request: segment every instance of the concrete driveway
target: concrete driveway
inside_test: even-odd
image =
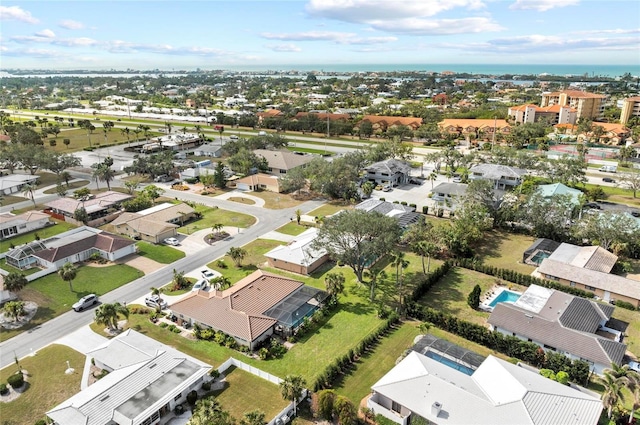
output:
[[[84,326],[79,329],[55,341],[56,343],[68,346],[77,351],[85,355],[89,352],[97,348],[108,341],[107,338],[97,334],[91,330],[89,326]],[[77,368],[81,365],[73,365],[73,367]]]

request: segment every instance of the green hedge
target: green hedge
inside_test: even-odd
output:
[[[22,373],[18,372],[8,377],[7,382],[14,389],[18,389],[22,387],[24,383],[24,377]]]

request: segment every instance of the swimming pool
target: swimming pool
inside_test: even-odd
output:
[[[492,308],[499,303],[503,302],[514,303],[520,298],[521,295],[522,294],[504,289],[487,305]]]
[[[459,371],[465,374],[470,376],[474,373],[474,369],[454,361],[439,354],[432,351],[427,351],[425,354],[426,356],[443,364]]]
[[[539,265],[542,261],[550,256],[550,253],[548,253],[543,251],[539,251],[531,258],[531,262],[532,262]]]

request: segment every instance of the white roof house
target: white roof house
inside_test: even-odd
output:
[[[544,425],[570,424],[583,425],[597,423],[602,409],[601,401],[594,395],[558,383],[517,365],[489,356],[471,376],[412,350],[409,355],[372,386],[373,394],[368,402],[368,407],[397,423],[406,425],[412,416],[419,416],[434,424],[512,425],[517,424]]]
[[[312,245],[318,234],[318,229],[313,227],[306,230],[295,238],[296,239],[286,245],[282,245],[275,248],[265,254],[272,266],[279,268],[304,274],[309,274],[328,260],[328,254],[324,248],[314,249]]]
[[[150,423],[156,423],[160,416],[160,410],[168,407],[169,411],[185,400],[188,392],[201,386],[211,366],[132,330],[128,330],[91,353],[96,362],[112,372],[84,390],[47,412],[47,416],[60,425],[75,425],[140,424],[150,419]]]

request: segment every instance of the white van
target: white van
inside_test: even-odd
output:
[[[607,172],[616,173],[617,171],[617,166],[615,165],[605,165],[601,167],[600,167],[599,171],[603,172]]]

